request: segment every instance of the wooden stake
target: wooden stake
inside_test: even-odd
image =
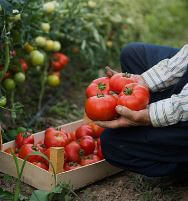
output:
[[[59,172],[63,172],[64,160],[64,148],[62,147],[51,147],[50,150],[50,160],[54,168],[56,174],[61,173]],[[50,164],[49,171],[53,173],[53,169],[51,165]]]

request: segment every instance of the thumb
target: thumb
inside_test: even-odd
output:
[[[117,107],[116,105],[116,112],[122,116],[130,120],[133,120],[134,118],[134,114],[135,112],[126,107],[118,105]]]
[[[117,73],[117,72],[113,70],[108,66],[105,67],[106,73],[106,74],[108,77],[112,77],[113,75]]]

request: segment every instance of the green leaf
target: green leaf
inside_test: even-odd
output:
[[[11,193],[7,191],[4,191],[1,187],[0,189],[0,200],[6,201],[14,199],[13,198],[13,193]]]
[[[29,201],[48,201],[48,198],[50,194],[50,192],[48,192],[40,190],[37,190],[33,191],[33,192]]]

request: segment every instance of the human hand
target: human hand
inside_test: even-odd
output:
[[[117,119],[110,121],[96,121],[95,123],[100,126],[106,128],[114,128],[125,127],[140,126],[144,126],[151,125],[151,121],[149,116],[149,112],[148,109],[141,110],[139,111],[135,111],[131,110],[126,107],[118,105],[117,107],[116,105],[116,112],[121,116]]]

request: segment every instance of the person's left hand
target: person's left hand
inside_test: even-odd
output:
[[[95,123],[100,126],[106,128],[114,128],[125,127],[140,126],[144,126],[151,125],[151,121],[149,116],[149,112],[148,109],[141,110],[139,111],[135,111],[131,110],[126,107],[118,105],[117,107],[116,105],[116,112],[121,116],[117,119],[110,121],[96,121]]]

